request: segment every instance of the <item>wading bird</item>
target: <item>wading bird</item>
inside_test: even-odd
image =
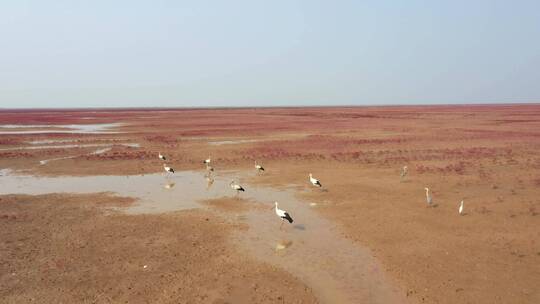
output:
[[[312,173],[309,173],[309,179],[311,183],[315,186],[320,187],[322,187],[322,185],[319,180],[318,180],[314,178],[313,179]]]
[[[236,185],[234,180],[233,179],[230,183],[230,185],[231,189],[236,190],[237,196],[241,190],[243,192],[246,190],[243,187],[237,184]]]
[[[206,160],[203,161],[203,164],[209,164],[211,161],[210,155]]]
[[[171,167],[169,167],[165,164],[163,164],[163,167],[165,171],[169,174],[170,174],[174,173],[174,169]]]
[[[433,202],[432,197],[430,191],[430,189],[426,187],[425,189],[426,193],[426,201],[429,206],[431,206]]]
[[[282,221],[280,227],[280,231],[284,221],[285,220],[292,224],[293,222],[293,220],[289,213],[285,211],[278,208],[278,203],[276,200],[275,205],[275,212],[277,216],[281,218]]]
[[[408,168],[407,166],[403,166],[401,170],[400,177],[401,181],[402,180],[405,178],[408,173]]]
[[[166,159],[166,157],[159,152],[158,155],[159,159],[163,160],[164,162]]]
[[[464,209],[464,201],[462,200],[459,208],[458,211],[460,215],[463,215]]]
[[[258,173],[265,171],[265,170],[262,166],[257,163],[257,161],[255,161],[255,167]]]
[[[214,170],[214,168],[207,163],[206,164],[206,170],[209,172],[213,172]]]

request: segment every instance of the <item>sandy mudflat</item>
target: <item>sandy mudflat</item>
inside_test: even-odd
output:
[[[66,124],[93,123],[122,123],[100,133],[0,134],[0,167],[13,169],[0,175],[0,183],[15,174],[40,176],[52,178],[62,176],[149,175],[148,181],[159,180],[160,191],[171,191],[173,195],[161,194],[158,199],[182,201],[181,184],[194,183],[213,194],[199,208],[150,214],[126,214],[122,209],[138,202],[105,194],[71,194],[11,195],[0,191],[1,260],[0,297],[4,302],[59,302],[284,303],[353,303],[362,296],[362,302],[457,303],[540,303],[540,106],[536,105],[333,108],[125,111],[0,112],[0,125],[24,124],[29,125]],[[151,175],[162,171],[157,152],[165,154],[176,171],[190,170],[204,175],[202,160],[211,155],[217,181],[211,186],[202,176],[199,181],[185,180],[183,175],[170,179],[176,184],[167,188],[166,177]],[[270,209],[273,198],[270,190],[284,191],[282,206],[296,212],[295,226],[279,231],[279,222]],[[328,242],[352,254],[331,253],[315,246],[313,233],[336,239]],[[312,254],[319,265],[294,267],[285,261]],[[248,189],[237,199],[227,186],[230,178],[235,178]],[[81,144],[76,148],[19,149],[32,146],[32,140],[44,145]],[[310,172],[323,183],[324,191],[310,187],[307,176]],[[340,262],[354,264],[358,255],[357,268],[339,276]],[[434,206],[425,204],[424,186],[432,189]],[[255,159],[267,169],[258,176],[253,166]],[[356,290],[345,283],[359,273]],[[407,164],[409,175],[400,181],[400,168]],[[458,216],[459,201],[465,201],[465,215]],[[249,197],[250,186],[264,189]],[[258,232],[277,236],[257,239]],[[313,228],[313,223],[323,226],[328,233]],[[108,150],[94,154],[109,142]],[[254,251],[245,244],[260,244]],[[39,161],[53,159],[43,166]]]

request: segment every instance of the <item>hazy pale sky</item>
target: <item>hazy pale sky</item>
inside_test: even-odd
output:
[[[2,0],[0,4],[0,107],[205,106],[328,105],[377,104],[540,102],[540,1],[307,1],[97,1],[80,1]]]

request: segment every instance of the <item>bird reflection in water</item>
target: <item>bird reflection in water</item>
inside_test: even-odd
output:
[[[211,174],[207,174],[209,175],[205,175],[205,179],[207,182],[207,190],[210,189],[210,188],[213,184],[214,183],[214,179]]]
[[[164,185],[165,190],[166,189],[172,189],[175,185],[175,183],[174,182],[170,182]]]
[[[278,252],[283,250],[289,247],[293,244],[293,242],[289,240],[281,240],[276,244],[275,251]]]

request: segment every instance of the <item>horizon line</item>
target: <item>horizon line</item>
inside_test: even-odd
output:
[[[246,106],[157,106],[121,107],[113,106],[109,107],[105,106],[71,107],[34,107],[22,108],[0,107],[0,111],[28,111],[51,110],[96,110],[100,111],[107,110],[111,110],[115,111],[122,110],[146,110],[150,109],[167,110],[188,110],[237,109],[262,109],[285,108],[342,108],[395,107],[414,107],[423,106],[427,107],[460,106],[484,106],[535,105],[540,105],[540,101],[536,101],[532,102],[518,102],[514,103],[510,102],[496,103],[453,103],[431,104],[427,103],[409,104],[373,104],[359,105],[355,104],[325,105],[290,105]]]

